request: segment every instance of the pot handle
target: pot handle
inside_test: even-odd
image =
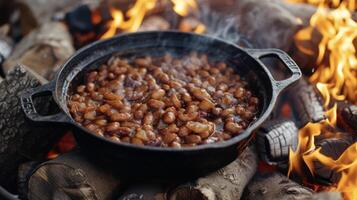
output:
[[[31,88],[24,91],[20,94],[20,99],[22,108],[27,118],[35,122],[48,122],[65,123],[69,123],[69,120],[65,113],[62,111],[56,114],[45,116],[40,115],[36,110],[35,106],[33,102],[33,97],[36,96],[43,96],[44,94],[49,92],[53,94],[53,93],[55,89],[55,81],[53,81],[49,83],[35,88]]]
[[[290,77],[284,80],[275,80],[272,75],[273,80],[274,79],[276,87],[278,88],[279,92],[286,88],[288,86],[300,79],[302,75],[301,71],[297,64],[295,62],[288,54],[281,50],[272,48],[273,49],[246,49],[248,53],[254,57],[259,60],[263,57],[272,57],[270,56],[278,57],[282,62],[290,71],[292,74]]]

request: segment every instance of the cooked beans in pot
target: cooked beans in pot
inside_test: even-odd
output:
[[[70,96],[68,106],[74,120],[96,134],[106,137],[114,141],[143,145],[179,148],[211,143],[227,140],[241,133],[255,118],[259,101],[247,87],[247,83],[231,68],[224,62],[210,62],[205,54],[192,53],[184,57],[177,58],[168,54],[161,57],[147,57],[127,59],[119,56],[114,56],[105,64],[94,70],[87,73],[83,85],[78,85]]]

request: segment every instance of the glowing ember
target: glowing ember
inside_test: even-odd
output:
[[[291,151],[289,156],[290,166],[289,173],[297,173],[304,176],[304,165],[308,168],[313,176],[315,171],[314,161],[318,161],[329,169],[342,173],[342,177],[336,185],[324,189],[322,190],[338,191],[343,192],[345,199],[351,200],[357,198],[357,143],[351,145],[336,161],[321,153],[319,148],[315,147],[314,138],[316,136],[322,135],[329,137],[337,134],[329,131],[333,127],[336,131],[337,104],[332,101],[348,100],[356,105],[357,101],[357,64],[356,51],[354,43],[357,38],[357,24],[351,17],[350,10],[356,10],[356,0],[345,1],[333,0],[288,0],[291,2],[304,2],[319,5],[317,12],[311,18],[309,27],[297,33],[295,37],[297,44],[304,41],[312,39],[312,31],[315,29],[321,33],[322,37],[321,41],[318,47],[319,52],[316,63],[318,67],[315,73],[310,77],[310,81],[315,84],[322,95],[324,100],[324,105],[328,110],[326,113],[327,119],[315,124],[309,123],[299,131],[299,143],[298,148],[295,152]],[[297,45],[299,50],[309,55],[315,54],[313,50]],[[337,8],[331,11],[326,10],[327,6]],[[328,58],[328,64],[324,61]]]
[[[148,12],[154,9],[157,3],[157,0],[137,0],[132,8],[129,9],[124,15],[123,11],[117,9],[111,8],[110,10],[113,20],[108,23],[109,28],[106,33],[103,34],[102,39],[110,38],[116,34],[118,30],[125,32],[133,32],[137,31],[140,27],[145,17]],[[179,15],[184,17],[189,15],[193,11],[197,10],[197,4],[195,0],[171,0],[173,6],[173,10]],[[194,32],[199,33],[203,33],[205,30],[205,26],[200,23],[194,31]]]

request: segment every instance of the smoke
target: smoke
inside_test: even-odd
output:
[[[230,15],[225,14],[214,11],[207,5],[201,3],[200,10],[196,16],[206,27],[206,33],[204,34],[214,37],[219,38],[232,43],[245,47],[251,48],[253,47],[252,43],[248,40],[246,36],[239,32],[239,24],[236,16]]]

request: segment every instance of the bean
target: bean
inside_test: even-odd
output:
[[[201,142],[201,140],[202,140],[200,136],[196,135],[187,135],[189,136],[185,136],[185,139],[186,143],[192,144],[196,144]]]
[[[151,98],[156,100],[160,100],[165,94],[166,93],[165,90],[161,89],[155,91],[151,94]]]
[[[156,109],[162,109],[165,105],[165,103],[161,101],[153,99],[151,99],[148,101],[148,105],[153,108]]]
[[[172,112],[166,112],[163,117],[163,121],[168,124],[170,124],[174,122],[176,118],[175,114]]]
[[[186,125],[187,128],[196,133],[202,133],[210,130],[210,128],[208,124],[198,123],[200,122],[195,122],[189,121],[191,122],[187,122]]]
[[[114,114],[110,116],[111,120],[113,121],[117,121],[121,122],[122,121],[126,121],[130,119],[131,117],[132,116],[128,113],[114,113]]]
[[[106,131],[110,132],[115,131],[119,129],[120,125],[118,122],[111,122],[113,123],[109,123],[106,127]]]
[[[168,133],[164,135],[163,138],[163,142],[167,144],[169,144],[174,141],[177,137],[178,136],[174,133]]]

